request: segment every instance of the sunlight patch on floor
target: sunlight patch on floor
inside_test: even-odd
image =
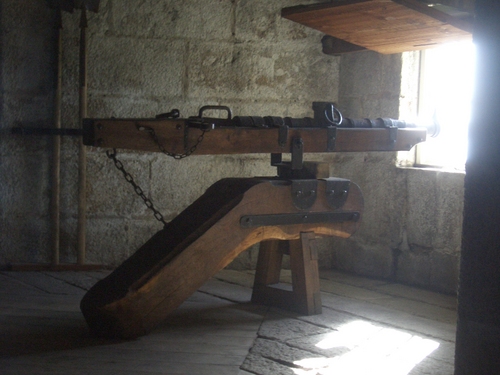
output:
[[[407,375],[419,363],[440,346],[438,342],[395,329],[378,326],[366,321],[356,320],[340,327],[338,331],[334,332],[315,345],[321,349],[329,349],[337,347],[345,347],[351,350],[347,353],[330,358],[306,358],[293,362],[298,368],[292,369],[296,375],[311,375],[315,374],[324,375],[334,374],[339,375],[362,375],[366,374],[377,375]]]

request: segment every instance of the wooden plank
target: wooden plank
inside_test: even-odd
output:
[[[203,140],[197,146],[193,155],[269,153],[290,153],[292,146],[293,138],[302,138],[304,145],[304,153],[332,152],[377,151],[398,151],[409,150],[416,144],[426,140],[426,128],[403,128],[397,130],[397,139],[395,143],[391,141],[390,130],[385,128],[337,128],[335,147],[333,151],[328,148],[328,130],[324,128],[289,128],[288,136],[284,146],[279,146],[279,128],[253,128],[218,127],[205,133]],[[147,127],[153,129],[157,136],[159,142],[168,152],[180,154],[186,151],[184,128],[184,120],[128,119],[88,119],[85,123],[86,131],[94,135],[87,137],[84,141],[86,145],[107,148],[114,148],[153,152],[161,152],[158,146],[149,133],[138,129]],[[197,143],[202,131],[196,129],[190,129],[187,139],[187,150]]]
[[[25,296],[30,294],[42,292],[37,288],[22,281],[12,277],[10,272],[0,272],[0,293],[5,293],[7,294],[12,293],[17,294],[21,296]]]
[[[281,11],[283,17],[320,31],[335,38],[382,53],[396,53],[425,48],[446,42],[461,40],[472,40],[472,17],[468,18],[456,17],[433,8],[416,0],[366,0],[364,1],[340,1],[302,6],[285,8]]]
[[[72,295],[81,293],[81,288],[77,287],[66,282],[62,280],[58,279],[46,274],[39,272],[10,272],[8,275],[39,290],[47,293],[54,294]]]
[[[322,310],[320,292],[318,261],[315,245],[315,235],[312,231],[305,233],[301,233],[300,239],[294,241],[290,241],[290,257],[292,276],[292,284],[294,293],[297,294],[297,299],[300,299],[301,304],[300,309],[308,315],[320,314]]]
[[[85,290],[89,290],[95,283],[103,278],[108,275],[111,271],[91,272],[76,272],[71,271],[67,272],[46,272],[46,274],[56,279],[61,280],[69,284]]]
[[[9,271],[13,271],[17,272],[22,271],[29,271],[33,272],[38,271],[57,271],[55,272],[64,271],[92,271],[105,269],[106,267],[102,265],[92,264],[82,264],[84,265],[76,264],[57,264],[35,263],[10,263],[7,268]]]

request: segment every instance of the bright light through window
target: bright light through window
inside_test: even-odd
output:
[[[296,375],[330,374],[341,375],[408,375],[414,367],[439,347],[439,343],[433,340],[423,338],[393,328],[381,327],[365,321],[354,321],[339,327],[338,331],[332,333],[315,345],[319,348],[326,349],[337,347],[345,347],[350,349],[347,353],[330,358],[306,358],[293,362],[298,368],[292,369]]]
[[[419,104],[419,118],[425,122],[438,121],[441,129],[439,135],[435,138],[428,137],[427,141],[417,148],[417,164],[422,165],[443,167],[463,170],[465,165],[467,150],[467,130],[470,118],[473,85],[475,53],[473,43],[468,41],[449,44],[433,49],[422,51]]]

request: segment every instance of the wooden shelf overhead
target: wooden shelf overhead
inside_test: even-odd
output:
[[[385,54],[397,53],[428,48],[447,42],[472,39],[473,15],[463,12],[451,7],[438,4],[430,4],[415,0],[348,0],[282,8],[282,17],[323,32],[334,39],[328,41],[333,53],[351,52],[365,48]]]

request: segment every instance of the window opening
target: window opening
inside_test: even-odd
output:
[[[474,81],[474,70],[475,50],[472,42],[467,41],[447,44],[437,48],[421,51],[418,117],[424,125],[437,121],[440,128],[439,135],[434,138],[428,137],[426,142],[418,145],[416,149],[416,166],[442,167],[457,170],[464,170],[467,153],[467,132],[470,119],[471,106]]]

